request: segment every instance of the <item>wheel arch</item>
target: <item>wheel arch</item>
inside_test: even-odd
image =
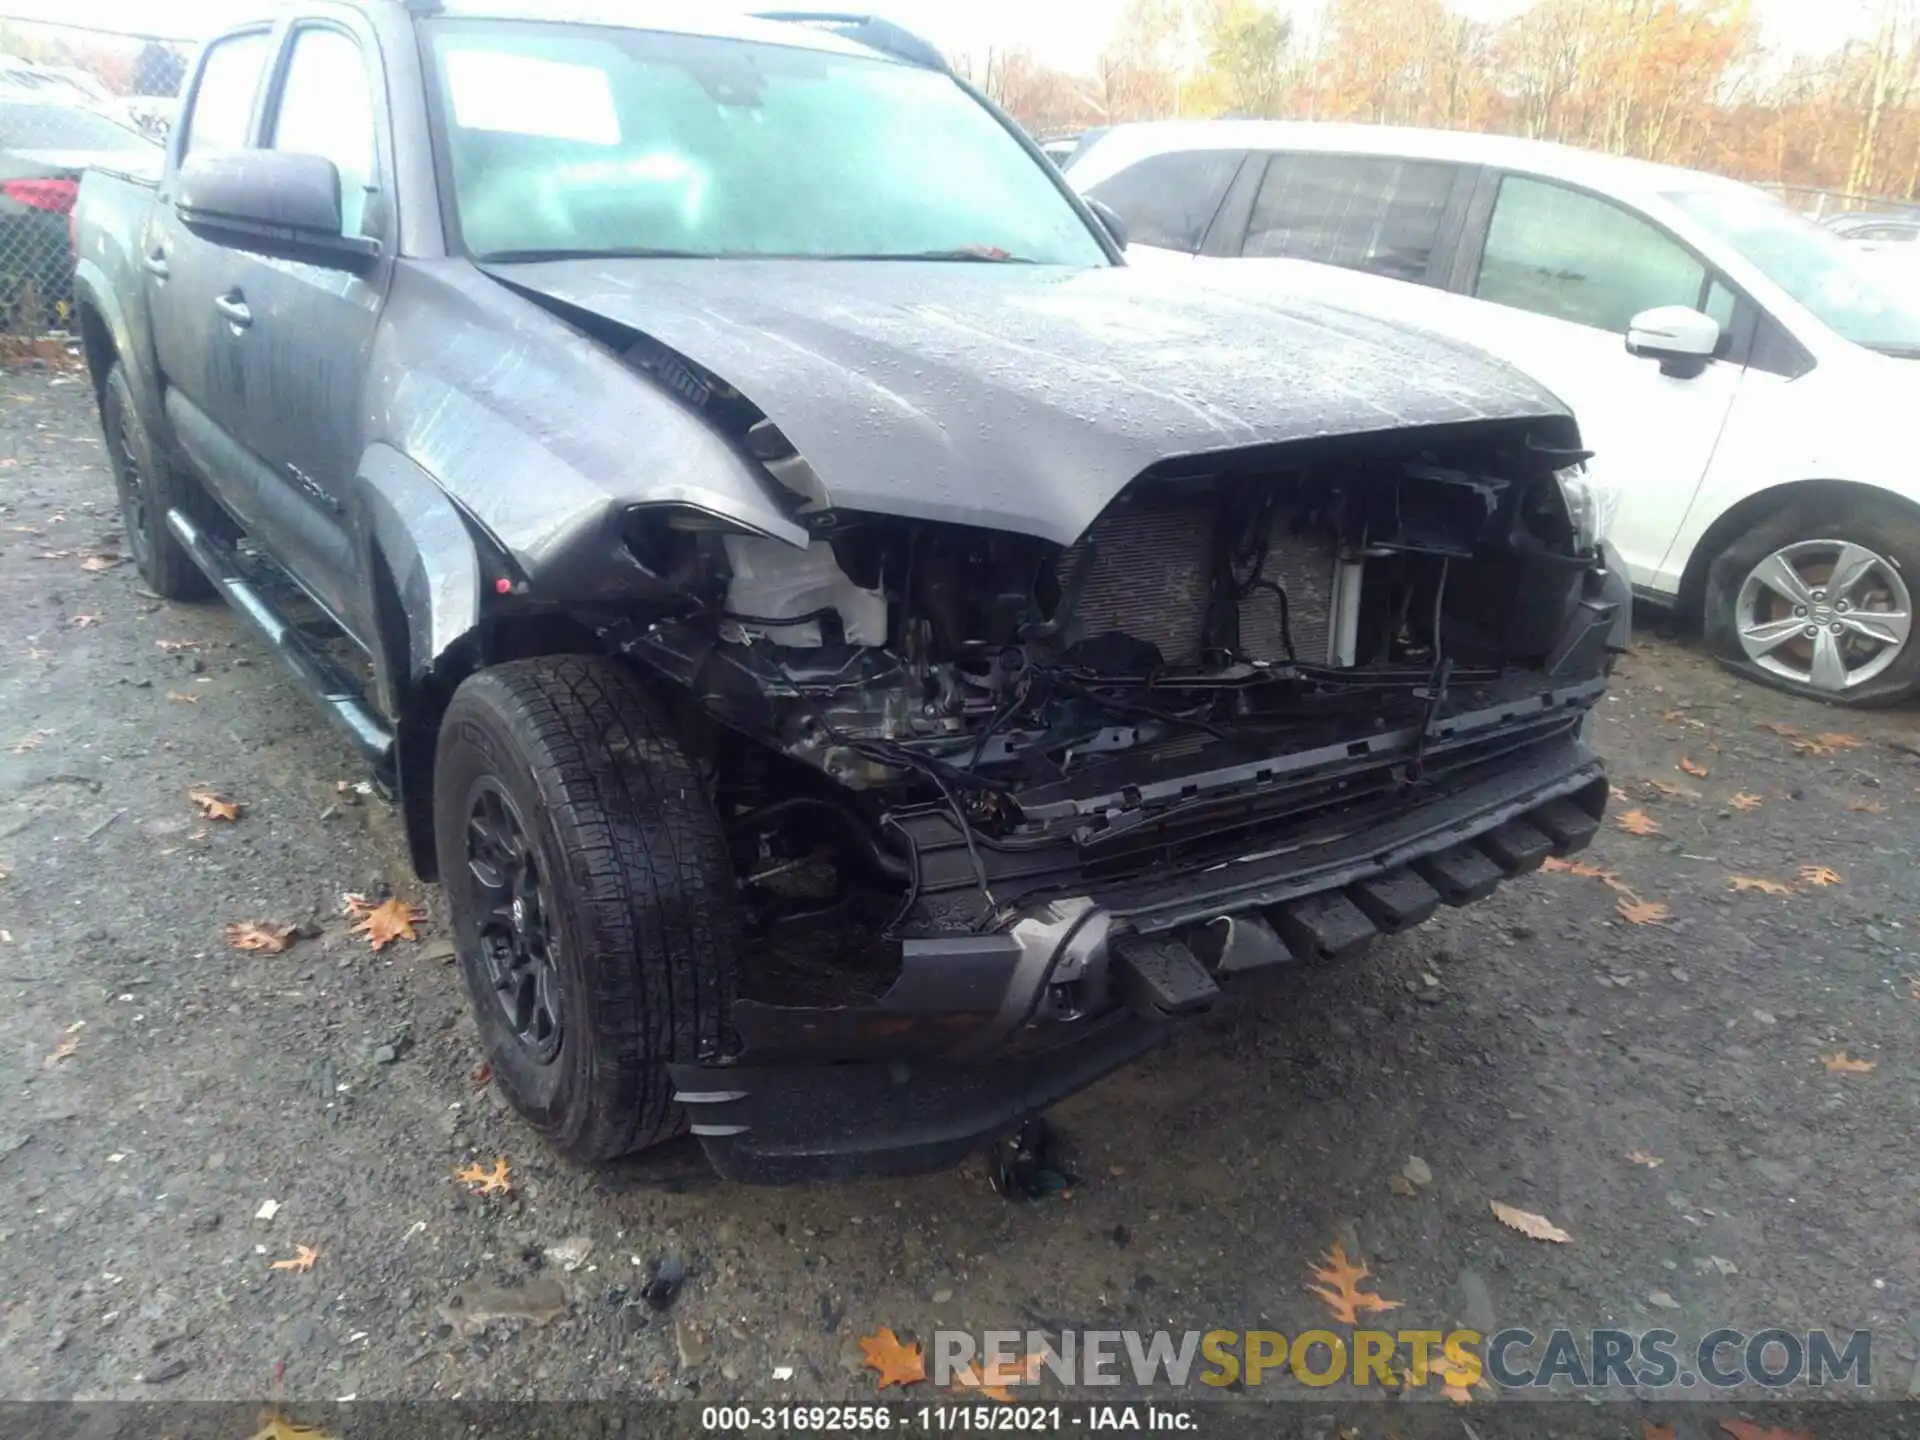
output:
[[[1682,575],[1677,607],[1683,615],[1698,619],[1703,617],[1709,571],[1716,560],[1745,533],[1766,520],[1790,508],[1805,504],[1842,505],[1870,500],[1890,502],[1906,510],[1915,519],[1920,521],[1920,504],[1880,485],[1836,479],[1811,479],[1781,483],[1741,499],[1716,518],[1694,546]]]

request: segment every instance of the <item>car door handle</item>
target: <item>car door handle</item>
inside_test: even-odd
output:
[[[216,298],[213,303],[216,310],[232,325],[237,328],[248,328],[254,319],[240,291],[234,291]]]
[[[143,256],[142,261],[143,268],[156,278],[164,280],[170,276],[170,267],[165,250],[156,248]]]

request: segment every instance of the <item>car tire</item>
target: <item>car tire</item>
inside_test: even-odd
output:
[[[213,587],[165,523],[168,510],[186,505],[192,482],[182,477],[153,445],[143,424],[122,364],[116,361],[105,380],[100,407],[106,446],[115,484],[126,546],[146,584],[161,598],[179,600],[204,598],[213,594]]]
[[[1920,642],[1913,634],[1913,596],[1920,591],[1920,511],[1891,497],[1872,497],[1846,507],[1846,517],[1834,520],[1835,506],[1802,504],[1763,519],[1721,553],[1708,569],[1704,598],[1704,626],[1709,649],[1722,664],[1737,673],[1800,696],[1843,706],[1885,705],[1920,691]]]
[[[434,788],[435,841],[461,968],[493,1078],[512,1105],[557,1149],[578,1161],[602,1161],[667,1140],[685,1128],[665,1066],[714,1056],[724,1044],[734,992],[740,925],[729,846],[699,775],[667,714],[625,668],[599,657],[563,656],[520,661],[481,671],[459,686],[444,717],[437,746]]]

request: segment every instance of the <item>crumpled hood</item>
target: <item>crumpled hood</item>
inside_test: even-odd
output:
[[[1160,460],[1290,441],[1492,419],[1564,416],[1563,406],[1516,370],[1458,342],[1288,295],[1126,267],[1080,270],[974,263],[602,259],[484,266],[498,280],[644,333],[731,383],[778,425],[820,476],[834,506],[1019,531],[1069,544],[1131,480]]]

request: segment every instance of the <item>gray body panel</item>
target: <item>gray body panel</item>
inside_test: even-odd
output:
[[[1066,269],[972,263],[615,259],[485,267],[504,281],[651,336],[735,386],[783,430],[821,478],[834,506],[1003,529],[1070,544],[1132,479],[1162,460],[1304,440],[1502,419],[1566,416],[1562,404],[1517,371],[1457,342],[1292,297],[1252,296],[1136,268]]]

